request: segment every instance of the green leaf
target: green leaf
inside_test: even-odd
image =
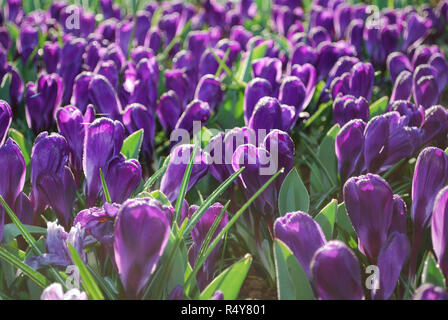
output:
[[[166,170],[169,164],[170,159],[169,155],[165,160],[161,168],[156,171],[145,183],[143,189],[143,191],[149,191],[149,190],[156,181],[161,177],[162,177]]]
[[[284,180],[280,189],[278,200],[279,213],[282,216],[289,212],[293,212],[298,211],[308,212],[309,208],[310,200],[308,192],[296,168],[293,168],[288,174]]]
[[[5,249],[4,248],[0,248],[0,259],[1,259],[11,264],[17,268],[21,270],[21,271],[42,288],[46,288],[50,283],[51,282],[42,275],[42,274],[37,271],[36,271],[24,263],[19,259]]]
[[[31,148],[25,138],[23,134],[19,131],[13,128],[9,128],[9,136],[18,144],[24,158],[26,166],[28,166],[30,162],[30,150]]]
[[[333,239],[333,235],[334,225],[336,221],[337,212],[338,210],[338,203],[336,199],[334,199],[318,213],[314,219],[315,219],[321,227],[323,232],[324,232],[325,236],[328,241],[332,239]]]
[[[318,155],[321,161],[327,170],[331,177],[333,181],[337,181],[338,174],[337,159],[335,152],[335,143],[337,135],[340,131],[340,127],[337,123],[329,130],[319,146]]]
[[[80,275],[82,279],[83,288],[90,299],[97,300],[104,300],[104,296],[96,283],[92,275],[89,271],[78,253],[74,247],[69,243],[67,243],[71,258],[74,263],[78,269]]]
[[[157,190],[150,193],[148,193],[148,197],[152,198],[159,201],[160,202],[164,205],[169,207],[173,207],[171,203],[164,193],[158,190]]]
[[[1,83],[0,86],[0,99],[10,103],[10,89],[11,81],[12,77],[10,73],[7,73],[3,78]]]
[[[21,231],[19,230],[15,224],[11,223],[10,224],[6,224],[4,227],[4,232],[2,241],[6,244],[8,244],[12,242],[17,236],[21,235]],[[44,228],[36,226],[28,225],[24,225],[24,227],[29,233],[33,234],[45,235],[47,230]]]
[[[421,282],[424,283],[431,283],[431,284],[445,288],[445,278],[434,257],[432,253],[429,253],[425,261],[423,270],[421,278]]]
[[[199,146],[195,144],[191,155],[190,156],[189,162],[184,173],[184,174],[178,197],[175,206],[175,211],[173,219],[173,222],[178,223],[179,223],[182,208],[186,193],[187,193],[189,181],[192,171],[194,163]]]
[[[237,299],[239,292],[244,281],[245,280],[251,265],[253,259],[251,255],[247,254],[243,259],[237,262],[225,270],[210,283],[203,291],[199,297],[200,300],[206,300],[210,299],[217,290],[221,291],[223,294],[224,300],[233,300]]]
[[[278,239],[274,239],[273,249],[275,261],[277,282],[277,291],[279,300],[315,300],[314,295],[310,283],[306,274],[299,262],[287,245]]]
[[[372,104],[369,109],[370,115],[370,119],[372,119],[374,117],[382,114],[385,113],[386,109],[387,109],[388,103],[389,98],[387,96],[383,96]]]
[[[101,168],[99,169],[100,175],[100,177],[104,193],[106,200],[106,202],[111,203],[111,197],[108,189],[107,184],[106,182]]]
[[[345,203],[342,203],[338,205],[338,207],[336,219],[336,223],[346,232],[353,238],[357,238],[356,232],[355,231],[348,216],[345,205]]]
[[[225,129],[229,129],[238,126],[244,126],[244,92],[241,90],[228,90],[225,96],[224,101],[220,107],[217,114],[216,118],[218,123]]]
[[[142,144],[143,141],[144,131],[145,130],[141,129],[137,131],[128,136],[124,141],[121,149],[121,153],[125,156],[126,159],[138,159]]]

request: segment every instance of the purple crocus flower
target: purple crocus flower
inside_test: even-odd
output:
[[[404,30],[404,35],[402,45],[402,49],[404,50],[408,49],[411,45],[415,46],[421,43],[430,31],[430,26],[431,22],[425,18],[421,17],[416,13],[412,13],[408,16],[407,21],[407,26]]]
[[[51,265],[61,267],[66,267],[73,264],[67,244],[70,243],[78,252],[83,260],[85,260],[84,245],[84,232],[79,224],[71,227],[70,232],[66,232],[63,227],[57,224],[57,222],[47,222],[47,231],[46,240],[45,240],[47,252],[39,256],[32,256],[24,262],[35,270]]]
[[[256,105],[260,99],[266,96],[272,96],[272,87],[269,81],[265,79],[261,78],[253,78],[247,85],[245,90],[244,99],[244,116],[246,124],[248,124],[251,117],[254,109]]]
[[[432,140],[436,140],[444,141],[445,137],[448,132],[448,110],[442,106],[438,105],[430,108],[425,111],[424,118],[425,119],[423,125],[421,126],[422,132],[422,143],[425,144]]]
[[[68,106],[58,109],[56,113],[56,119],[59,133],[63,135],[67,141],[70,149],[70,156],[69,160],[71,169],[72,169],[78,185],[79,187],[82,175],[82,162],[84,142],[86,126],[94,121],[95,114],[92,106],[88,106],[86,113],[83,115],[79,109],[73,106],[69,105]]]
[[[94,72],[105,77],[109,82],[114,90],[116,90],[118,86],[119,76],[118,71],[116,67],[115,62],[111,60],[106,60],[108,61],[102,61],[98,63]]]
[[[394,205],[392,190],[386,181],[377,175],[371,174],[351,178],[345,183],[343,191],[348,215],[357,234],[359,239],[360,246],[365,254],[371,262],[376,262],[382,245],[387,239],[390,226],[392,221]]]
[[[406,70],[403,70],[398,76],[395,81],[392,93],[390,100],[391,103],[398,100],[408,100],[411,98],[412,94],[413,83],[412,80],[412,73]]]
[[[124,202],[137,187],[141,181],[142,175],[142,169],[138,161],[135,159],[126,160],[123,155],[120,154],[109,161],[107,170],[105,176],[105,180],[110,193],[111,201],[115,203],[120,203]]]
[[[183,107],[175,91],[169,90],[160,97],[159,102],[157,108],[157,115],[162,126],[169,135],[174,128],[183,111]]]
[[[2,100],[0,100],[0,147],[4,142],[7,134],[12,121],[12,111],[9,105],[6,101]]]
[[[20,32],[19,40],[17,44],[18,44],[18,50],[21,56],[22,61],[25,65],[27,63],[33,52],[38,45],[39,39],[38,41],[39,34],[38,29],[30,25],[24,25]],[[35,54],[33,60],[35,61],[37,56]]]
[[[392,294],[395,288],[402,269],[408,258],[410,250],[409,242],[405,233],[394,232],[390,234],[388,240],[383,245],[378,257],[378,265],[380,277],[379,278],[379,286],[378,290],[372,290],[372,296],[374,299],[387,300]]]
[[[209,107],[214,110],[219,106],[222,100],[223,96],[223,90],[222,92],[220,81],[212,75],[205,75],[200,79],[196,88],[194,98],[208,103]]]
[[[71,104],[77,107],[81,112],[85,112],[87,107],[90,102],[89,97],[89,86],[94,74],[90,72],[83,72],[76,76],[74,81],[73,90],[73,94],[71,98]]]
[[[52,74],[50,73],[55,73],[57,70],[57,65],[59,61],[61,52],[61,48],[59,46],[58,42],[46,42],[44,46],[43,54],[43,58],[45,65],[47,73]]]
[[[166,86],[167,90],[173,90],[177,95],[184,106],[192,99],[193,93],[191,87],[192,84],[189,81],[187,75],[183,71],[179,70],[165,70],[165,76]]]
[[[73,86],[75,78],[78,74],[80,72],[83,60],[82,57],[85,50],[86,43],[84,39],[80,38],[69,38],[62,49],[61,54],[61,59],[58,68],[58,73],[63,80],[64,86],[64,92],[62,101],[65,103],[69,102],[71,96],[73,91]]]
[[[75,225],[80,224],[80,227],[85,231],[85,242],[90,242],[89,237],[92,237],[109,248],[113,248],[114,228],[115,219],[121,206],[117,204],[104,203],[104,205],[100,208],[94,207],[80,211],[77,215],[73,223]]]
[[[190,265],[194,267],[198,257],[201,248],[206,238],[208,232],[224,208],[223,204],[215,203],[206,211],[195,226],[191,231],[193,243],[189,250],[188,257]],[[207,258],[197,274],[198,288],[202,290],[212,281],[215,269],[215,264],[219,255],[219,252],[222,241],[220,241]],[[215,232],[212,236],[211,241],[215,239],[219,233],[227,224],[229,220],[226,211],[217,227]],[[199,206],[191,206],[189,213],[190,217],[195,214]]]
[[[360,119],[366,122],[369,120],[369,107],[368,102],[365,98],[361,96],[357,98],[353,96],[349,95],[344,95],[346,96],[339,95],[335,100],[333,104],[333,117],[335,122],[341,126],[353,119]]]
[[[359,263],[355,255],[343,242],[335,240],[329,242],[320,248],[315,254],[311,263],[311,282],[319,299],[326,300],[359,300],[364,299],[361,278]]]
[[[415,300],[448,300],[448,294],[446,290],[444,288],[436,286],[432,284],[427,283],[422,285],[416,290],[412,299]]]
[[[42,74],[38,79],[36,84],[32,83],[28,83],[25,94],[25,107],[28,126],[36,133],[47,130],[52,126],[55,113],[61,102],[63,91],[63,83],[61,78],[56,74],[46,75],[48,74]]]
[[[434,205],[431,222],[431,231],[433,248],[436,255],[438,259],[438,263],[446,278],[448,275],[448,250],[447,246],[448,242],[448,187],[444,187],[438,194],[435,200]]]
[[[120,122],[116,121],[115,122],[107,118],[98,118],[86,128],[86,134],[84,146],[83,167],[84,173],[86,178],[84,186],[85,190],[87,207],[90,207],[94,205],[102,188],[99,170],[102,169],[103,173],[106,173],[110,160],[119,154],[123,143],[124,135],[124,127]]]
[[[160,189],[173,204],[178,196],[184,175],[194,149],[194,145],[179,145],[171,151],[170,161],[163,177],[162,177]],[[192,171],[187,188],[189,190],[198,182],[207,175],[210,162],[210,155],[206,152],[198,148],[194,162]]]
[[[363,162],[364,138],[365,123],[362,120],[357,119],[350,121],[343,126],[336,137],[335,148],[335,152],[338,159],[338,169],[340,174],[341,182],[344,183],[347,179],[360,170],[361,165]]]
[[[35,216],[40,215],[48,204],[55,212],[59,221],[64,227],[68,227],[72,217],[73,204],[75,200],[76,183],[73,174],[68,166],[69,152],[69,148],[67,142],[63,136],[55,133],[50,134],[43,132],[36,138],[31,155],[31,191],[30,198],[33,205]]]
[[[291,75],[298,77],[302,81],[305,86],[306,92],[306,98],[303,104],[303,110],[307,107],[311,101],[315,91],[316,87],[316,68],[312,65],[307,63],[303,65],[293,65],[291,69]]]
[[[210,107],[207,102],[204,102],[200,100],[193,100],[188,104],[183,113],[179,119],[176,124],[175,129],[183,129],[189,132],[189,133],[193,133],[194,126],[194,122],[197,121],[201,123],[201,126],[206,125],[211,115],[211,111]]]
[[[256,60],[252,62],[253,77],[256,77],[265,79],[270,82],[273,93],[276,93],[279,87],[281,79],[282,73],[282,63],[279,59],[275,58],[268,57],[264,57]]]
[[[300,113],[304,107],[304,103],[306,99],[306,95],[307,95],[305,86],[301,79],[297,77],[293,76],[284,77],[279,90],[279,101],[283,104],[289,105],[294,107],[296,114]]]
[[[96,111],[102,115],[107,116],[114,120],[118,120],[121,119],[121,105],[116,93],[111,84],[104,76],[98,75],[94,75],[92,79],[89,84],[88,93],[89,91],[89,99],[95,107]]]
[[[160,202],[149,199],[132,199],[125,202],[118,213],[115,232],[114,243],[115,262],[122,282],[128,298],[136,298],[140,296],[151,275],[155,270],[167,244],[170,230],[169,223],[164,214]]]
[[[310,263],[316,251],[326,243],[326,240],[321,228],[317,222],[310,216],[306,213],[299,211],[288,213],[284,216],[277,219],[274,225],[274,233],[276,237],[284,242],[291,250],[297,258],[309,278],[310,276]]]
[[[41,295],[40,300],[88,300],[88,298],[85,292],[78,291],[80,290],[76,288],[75,288],[68,290],[65,294],[63,291],[62,285],[59,283],[53,283],[44,290]]]
[[[297,119],[295,107],[285,105],[281,105],[279,101],[275,98],[269,97],[262,97],[255,106],[249,122],[249,127],[256,131],[263,129],[269,132],[270,130],[277,129],[284,131],[290,131],[294,126]]]

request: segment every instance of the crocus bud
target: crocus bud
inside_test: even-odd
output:
[[[245,90],[244,99],[244,115],[246,124],[248,124],[251,117],[256,104],[257,104],[260,99],[266,96],[272,96],[272,88],[270,83],[266,79],[260,78],[253,78],[247,85]]]
[[[407,56],[400,52],[395,52],[391,54],[390,54],[387,59],[387,67],[389,71],[392,83],[395,83],[397,78],[400,73],[406,70],[411,72],[413,68]]]
[[[448,294],[446,290],[444,288],[436,286],[432,284],[427,283],[422,285],[416,290],[412,299],[415,300],[448,300]]]
[[[179,98],[183,105],[184,106],[190,101],[192,96],[193,96],[191,87],[191,83],[189,83],[188,78],[184,72],[180,70],[165,70],[165,76],[166,86],[167,90],[173,90]]]
[[[307,63],[303,65],[293,65],[291,69],[291,75],[298,77],[302,81],[305,86],[306,92],[306,98],[303,104],[303,111],[307,107],[311,100],[314,94],[316,86],[316,68],[312,65]]]
[[[313,47],[301,43],[297,45],[296,46],[293,51],[290,63],[292,65],[298,64],[299,65],[303,65],[307,63],[314,65],[316,63],[318,56]]]
[[[406,234],[407,230],[407,210],[406,205],[402,198],[398,195],[395,194],[393,197],[394,205],[392,220],[391,225],[389,231],[389,233],[396,232],[394,231],[401,233]]]
[[[363,162],[364,132],[366,124],[362,120],[356,119],[345,124],[339,132],[336,138],[335,151],[338,161],[338,168],[342,184],[350,177],[358,173],[362,166]]]
[[[404,33],[402,45],[402,50],[406,50],[412,45],[418,44],[423,41],[426,36],[430,30],[430,26],[431,22],[425,18],[421,17],[416,13],[411,13],[407,20],[407,26],[404,30]]]
[[[222,102],[223,92],[220,85],[220,81],[212,75],[205,75],[200,79],[196,89],[194,98],[208,103],[210,108],[213,110]]]
[[[12,121],[12,111],[9,105],[6,101],[2,100],[0,100],[0,146],[4,143],[6,136]]]
[[[171,202],[174,203],[178,196],[184,175],[194,149],[194,145],[181,145],[174,148],[171,152],[170,162],[169,163],[166,171],[163,177],[162,177],[160,190],[164,193]],[[198,182],[207,175],[210,162],[210,158],[209,154],[199,149],[198,150],[194,162],[192,171],[187,188],[189,190]]]
[[[58,109],[56,113],[56,118],[58,130],[65,138],[67,140],[70,150],[70,166],[72,169],[78,185],[80,184],[82,173],[82,162],[85,131],[86,126],[94,120],[94,115],[93,110],[88,110],[84,116],[80,110],[73,106],[69,105],[65,107]]]
[[[448,157],[444,151],[434,147],[427,147],[418,156],[414,171],[412,187],[412,201],[411,216],[416,230],[423,231],[429,224],[436,196],[446,183],[448,179]]]
[[[251,117],[249,121],[249,127],[257,132],[262,129],[266,130],[268,132],[273,129],[278,129],[284,131],[290,131],[292,128],[296,119],[295,108],[287,105],[281,105],[276,98],[268,97],[264,97],[259,100],[255,107]]]
[[[431,231],[433,248],[436,255],[438,259],[438,263],[446,278],[448,275],[448,187],[444,187],[438,194],[435,200],[434,207],[432,215],[431,224]]]
[[[328,73],[341,56],[354,56],[356,53],[356,49],[348,43],[344,41],[339,41],[337,42],[326,42],[319,46],[318,51],[318,56],[319,56],[316,67],[317,73],[317,82],[321,81]]]
[[[119,101],[115,91],[110,83],[104,76],[98,75],[94,75],[92,79],[89,84],[89,99],[95,107],[96,111],[101,114],[115,120],[121,119],[121,105]]]
[[[363,52],[362,51],[364,42],[363,38],[364,28],[364,21],[360,19],[355,19],[350,22],[350,23],[347,28],[346,33],[347,41],[355,48],[357,53]]]
[[[120,153],[124,137],[124,129],[122,124],[118,121],[113,121],[108,118],[99,118],[89,125],[86,132],[86,136],[84,146],[83,168],[85,177],[85,190],[87,207],[90,207],[94,205],[102,188],[99,170],[102,169],[103,174],[106,172],[109,161]]]
[[[420,127],[423,125],[425,118],[425,111],[423,107],[417,107],[411,102],[404,100],[398,100],[393,102],[392,102],[387,111],[397,111],[401,116],[405,116],[407,120],[408,126],[416,127]]]
[[[282,73],[282,62],[276,58],[265,57],[256,60],[252,62],[253,77],[265,78],[264,79],[268,80],[271,85],[273,92],[277,91],[280,84]]]
[[[83,60],[82,57],[85,49],[86,43],[84,39],[79,38],[75,38],[67,41],[62,49],[61,54],[61,58],[60,63],[58,69],[58,73],[63,80],[64,86],[64,92],[62,101],[65,103],[69,101],[71,96],[72,96],[73,86],[75,78],[80,72]]]
[[[157,53],[160,47],[162,40],[162,36],[161,32],[157,26],[150,28],[146,36],[144,45],[149,48],[150,48],[156,53]]]
[[[390,100],[391,103],[398,100],[408,100],[411,98],[412,94],[412,85],[413,87],[412,78],[412,73],[406,70],[403,70],[398,76],[395,81],[392,93]]]
[[[81,112],[85,112],[87,106],[90,102],[89,97],[89,86],[91,81],[93,77],[93,73],[89,72],[82,72],[76,77],[74,81],[73,94],[71,98],[71,104],[77,107]]]
[[[433,75],[429,75],[417,78],[415,72],[413,79],[413,93],[414,99],[417,105],[422,105],[426,109],[434,105],[436,105],[439,99],[439,90],[436,79]]]
[[[154,115],[147,108],[140,104],[131,104],[125,109],[123,116],[123,123],[128,132],[132,133],[141,129],[145,130],[144,131],[143,136],[142,149],[147,160],[152,160],[152,155],[155,132],[155,122]]]
[[[425,111],[424,118],[424,122],[422,126],[423,135],[423,139],[422,143],[425,144],[432,140],[437,139],[444,139],[448,131],[448,110],[442,106],[438,105],[430,108]]]
[[[98,64],[94,72],[105,77],[109,82],[114,89],[115,91],[118,85],[119,77],[118,71],[114,62],[110,60],[106,61],[103,61]]]
[[[193,31],[189,33],[187,41],[188,43],[188,50],[191,52],[194,59],[194,63],[197,65],[199,64],[199,60],[202,55],[206,49],[210,41],[210,37],[208,32],[206,31],[201,31],[197,30],[199,31]]]
[[[369,106],[367,100],[363,97],[355,98],[354,96],[348,95],[343,96],[339,95],[335,100],[333,104],[333,117],[335,122],[341,126],[354,119],[360,119],[366,122],[369,120]]]
[[[112,203],[122,203],[127,199],[140,183],[142,176],[142,169],[139,163],[136,159],[125,160],[124,156],[120,154],[112,159],[109,163],[105,176],[105,179],[110,195]]]
[[[195,265],[201,248],[206,238],[208,232],[211,228],[213,224],[220,214],[224,207],[221,203],[216,203],[210,207],[202,216],[191,232],[193,243],[189,250],[188,255],[189,262],[192,267]],[[199,270],[197,275],[198,287],[202,290],[212,281],[215,269],[215,265],[218,259],[222,241],[220,241],[207,258],[202,266]],[[225,212],[213,235],[212,234],[211,242],[215,239],[219,233],[229,222],[227,212]],[[190,218],[195,214],[198,209],[198,206],[191,206],[189,212]]]
[[[170,229],[168,221],[162,211],[162,204],[158,201],[147,199],[132,199],[124,203],[118,214],[116,225],[114,241],[114,250],[115,262],[122,282],[128,298],[136,298],[140,296],[144,287],[155,270],[168,242]]]
[[[279,92],[279,99],[280,103],[292,106],[295,108],[296,113],[300,113],[302,111],[306,97],[306,89],[302,81],[298,78],[294,76],[290,76],[284,78],[280,87]]]
[[[382,245],[387,239],[392,219],[394,206],[392,189],[384,179],[377,175],[371,174],[351,178],[345,183],[343,191],[344,195],[344,199],[348,215],[358,236],[360,245],[363,251],[372,263],[376,261]]]
[[[419,128],[407,126],[404,117],[397,112],[389,112],[373,118],[368,124],[365,130],[364,169],[370,172],[382,172],[388,169],[402,159],[411,156],[421,145],[421,132]]]
[[[176,124],[175,129],[182,129],[186,130],[190,133],[193,133],[194,126],[194,122],[199,121],[201,124],[201,126],[206,125],[210,117],[211,110],[207,102],[205,102],[198,100],[192,100],[188,105]]]
[[[199,77],[201,77],[207,74],[210,74],[215,75],[218,70],[219,66],[219,64],[213,53],[220,58],[222,61],[224,58],[225,54],[226,53],[219,49],[214,49],[212,54],[212,49],[208,49],[206,50],[205,50],[200,59],[199,66]],[[229,64],[229,62],[226,63]]]
[[[379,276],[379,287],[377,290],[373,288],[372,292],[372,296],[374,299],[385,300],[389,299],[395,288],[402,269],[408,258],[410,250],[409,242],[405,233],[393,232],[384,244],[379,254],[378,260]]]
[[[25,25],[20,32],[18,44],[18,50],[21,56],[22,61],[25,65],[28,61],[33,52],[38,45],[39,40],[38,39],[38,29],[30,25]],[[34,55],[34,60],[36,59],[37,55]]]
[[[117,42],[125,56],[128,54],[128,50],[134,26],[133,22],[122,21],[116,31],[117,32],[116,39],[117,37]]]
[[[55,133],[50,134],[43,132],[36,138],[31,155],[31,193],[30,197],[33,205],[35,216],[40,215],[48,204],[55,211],[59,221],[65,227],[69,226],[72,215],[73,204],[76,196],[75,192],[76,188],[74,177],[68,166],[69,148],[64,137]]]
[[[24,159],[20,149],[16,142],[10,138],[9,138],[6,143],[0,146],[0,159],[5,169],[5,171],[0,182],[0,194],[11,208],[15,207],[16,200],[21,192],[25,182],[25,178],[26,168]],[[2,238],[4,222],[4,218],[6,213],[2,205],[0,208],[0,239]],[[23,216],[19,218],[24,218]],[[21,219],[22,223],[23,219]]]
[[[46,75],[48,74],[42,74],[39,78],[36,84],[32,83],[28,83],[26,90],[25,97],[26,106],[25,107],[28,126],[36,133],[47,130],[52,126],[54,113],[61,103],[63,91],[63,86],[62,79],[56,74]]]
[[[46,42],[44,46],[43,54],[43,58],[45,65],[47,73],[55,73],[57,70],[57,66],[59,61],[61,50],[58,43],[56,42]]]
[[[274,228],[275,237],[283,241],[292,251],[300,263],[306,273],[310,278],[310,263],[316,251],[326,243],[326,240],[321,228],[317,222],[310,216],[306,213],[300,211],[296,212],[288,213],[284,216],[279,218],[275,221]]]
[[[320,248],[315,254],[311,263],[311,278],[313,286],[318,297],[323,300],[361,300],[364,298],[362,289],[360,269],[359,264],[355,255],[343,242],[335,240],[329,242]]]
[[[160,98],[159,103],[157,107],[157,114],[160,122],[165,131],[169,134],[175,127],[178,120],[179,119],[183,109],[180,101],[176,94],[173,90],[169,90],[163,94]]]

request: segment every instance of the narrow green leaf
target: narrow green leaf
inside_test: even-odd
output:
[[[121,153],[124,155],[126,159],[138,159],[143,141],[144,131],[145,130],[141,129],[137,131],[128,136],[124,141],[121,149]]]
[[[245,280],[251,265],[253,259],[251,255],[248,254],[241,260],[237,262],[225,270],[210,283],[203,291],[199,297],[200,300],[206,300],[210,299],[217,290],[221,291],[225,300],[233,300],[237,299],[239,292],[244,281]]]
[[[370,119],[371,119],[376,116],[383,114],[386,110],[388,105],[389,98],[387,96],[383,96],[372,104],[369,109],[370,115]]]
[[[7,73],[3,78],[1,83],[0,86],[0,99],[5,101],[9,103],[11,101],[10,98],[10,89],[11,81],[12,77],[10,73]]]
[[[92,275],[89,271],[78,253],[74,247],[69,243],[67,243],[71,258],[74,263],[78,269],[80,275],[82,279],[83,288],[90,299],[97,300],[104,300],[104,296],[96,283]]]
[[[111,203],[111,198],[106,182],[101,168],[99,169],[100,173],[100,176],[103,189],[106,200],[106,202]]]
[[[338,207],[336,219],[336,223],[346,232],[352,237],[357,238],[356,232],[355,231],[348,216],[345,205],[345,203],[342,203],[338,205]]]
[[[170,159],[169,155],[165,160],[162,167],[155,172],[145,183],[143,189],[143,191],[151,191],[149,190],[156,181],[161,177],[162,177],[166,170],[169,164]]]
[[[170,207],[172,207],[172,205],[168,198],[167,198],[165,194],[158,190],[148,193],[148,197],[152,198],[159,201],[160,202],[164,205]]]
[[[18,144],[24,158],[26,166],[28,166],[30,162],[30,150],[31,148],[25,138],[21,132],[13,128],[9,128],[9,134],[12,139]]]
[[[11,264],[20,270],[38,285],[43,288],[46,288],[50,283],[51,282],[42,275],[42,274],[37,271],[34,270],[30,267],[21,261],[16,257],[3,248],[0,248],[0,259],[1,259]]]
[[[175,208],[175,212],[174,216],[173,221],[174,222],[178,224],[179,222],[180,217],[182,208],[186,193],[187,193],[188,187],[189,182],[195,159],[199,148],[199,146],[195,144],[194,147],[192,154],[190,156],[189,162],[186,168],[179,193],[179,195],[176,202]]]
[[[434,257],[432,253],[429,253],[425,261],[423,271],[421,277],[421,282],[424,283],[431,283],[431,284],[445,288],[445,282],[446,284],[445,278]]]
[[[307,276],[297,259],[287,245],[278,239],[274,239],[273,247],[277,282],[277,291],[279,300],[314,300],[314,294]]]
[[[314,219],[318,222],[322,229],[328,241],[333,239],[333,235],[334,225],[336,221],[336,219],[338,208],[338,203],[336,199],[334,199],[318,213]]]
[[[289,212],[293,212],[298,211],[308,212],[309,208],[310,200],[308,192],[296,168],[293,168],[288,174],[284,180],[280,189],[278,200],[279,213],[282,216]]]

